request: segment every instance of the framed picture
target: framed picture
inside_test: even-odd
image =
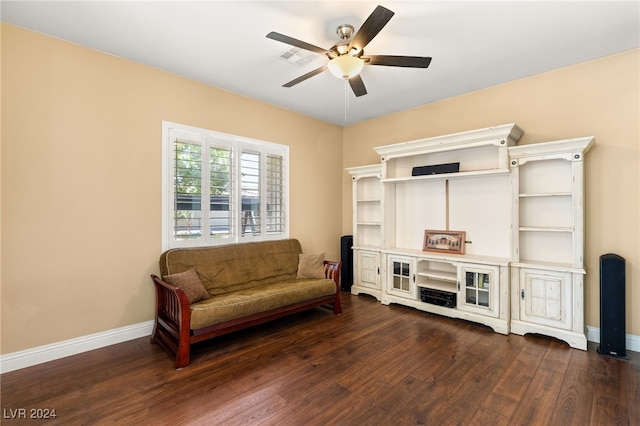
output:
[[[464,254],[465,242],[465,232],[463,231],[425,230],[423,251],[429,251],[445,253]]]

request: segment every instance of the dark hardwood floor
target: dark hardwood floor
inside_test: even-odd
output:
[[[176,372],[168,355],[146,337],[1,375],[2,424],[125,425],[412,425],[416,424],[507,425],[640,425],[640,354],[632,352],[629,361],[598,355],[592,343],[587,352],[569,348],[565,343],[539,336],[503,336],[477,324],[440,317],[401,306],[383,306],[371,297],[342,293],[344,314],[335,318],[330,311],[320,308],[196,345],[190,366]],[[55,410],[55,420],[17,419],[24,408],[26,415],[46,413],[31,410]]]

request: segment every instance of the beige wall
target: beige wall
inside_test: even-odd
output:
[[[156,271],[161,247],[161,121],[166,120],[288,145],[291,159],[291,236],[300,239],[304,252],[326,251],[328,258],[339,259],[339,240],[341,228],[341,187],[342,167],[341,158],[342,128],[86,48],[4,24],[2,28],[2,107],[1,200],[2,210],[1,329],[3,354],[151,320],[155,298],[149,274]]]
[[[291,157],[291,236],[300,239],[306,252],[326,250],[328,258],[339,258],[339,235],[351,233],[351,189],[344,167],[378,162],[373,146],[514,122],[526,131],[520,144],[591,135],[596,137],[596,147],[587,155],[587,325],[599,326],[597,264],[599,254],[613,251],[627,258],[627,332],[640,335],[640,310],[630,308],[640,300],[639,164],[640,126],[639,51],[630,52],[525,79],[355,125],[344,129],[237,95],[95,51],[3,24],[1,35],[2,44],[1,247],[1,354],[5,354],[153,319],[154,292],[148,275],[156,270],[161,247],[161,120],[166,120],[289,145]]]
[[[345,167],[377,163],[380,159],[372,148],[382,145],[515,122],[525,131],[519,145],[584,136],[595,136],[596,144],[586,157],[586,325],[599,327],[599,255],[613,251],[627,259],[627,333],[640,335],[640,173],[640,50],[628,52],[565,68],[438,102],[348,127],[344,131],[343,162]],[[343,171],[343,233],[351,233],[351,193],[349,176]]]

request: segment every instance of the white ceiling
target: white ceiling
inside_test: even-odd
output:
[[[559,68],[640,47],[640,2],[636,1],[394,1],[183,1],[3,1],[0,7],[2,21],[43,33],[135,61],[342,126]],[[342,81],[325,72],[288,89],[281,85],[326,63],[327,57],[311,53],[313,60],[302,68],[278,58],[291,47],[265,37],[268,32],[275,31],[327,49],[339,41],[334,29],[344,22],[359,27],[379,3],[396,14],[365,50],[367,54],[429,56],[433,58],[428,70],[366,65],[361,75],[368,91],[367,95],[356,98]]]

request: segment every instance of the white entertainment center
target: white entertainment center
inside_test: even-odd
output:
[[[516,124],[507,124],[488,128],[373,148],[382,158],[379,164],[347,168],[353,182],[353,247],[354,277],[352,294],[371,294],[384,304],[396,303],[433,313],[482,323],[503,334],[540,333],[566,341],[572,347],[586,350],[584,323],[584,186],[583,157],[595,141],[592,137],[516,146],[523,132]],[[425,250],[425,230],[465,232],[461,253],[450,250]],[[441,165],[455,165],[455,171],[438,172]],[[436,174],[421,174],[425,166],[434,166]]]

